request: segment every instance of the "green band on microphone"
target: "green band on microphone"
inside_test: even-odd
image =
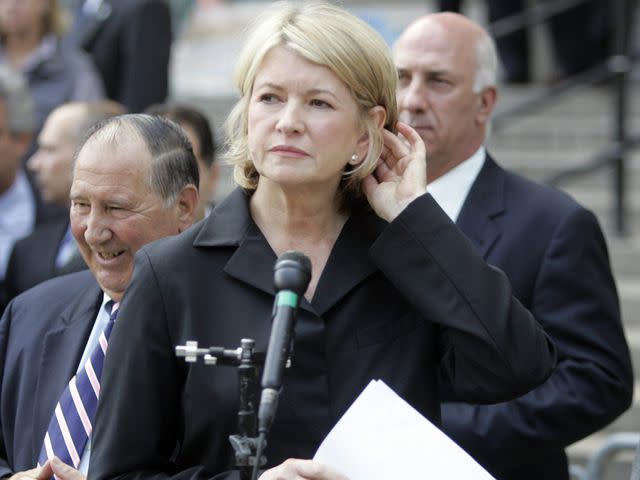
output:
[[[289,306],[293,308],[297,308],[298,300],[298,295],[290,291],[282,291],[277,293],[276,300],[278,306],[284,305]]]

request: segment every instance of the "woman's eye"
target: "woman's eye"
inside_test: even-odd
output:
[[[311,100],[310,104],[315,107],[330,108],[332,108],[332,106],[327,102],[323,100],[318,99],[315,99]]]
[[[260,102],[267,103],[272,103],[276,101],[277,99],[276,95],[268,93],[260,95],[259,100]]]

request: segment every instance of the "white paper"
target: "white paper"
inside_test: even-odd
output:
[[[324,440],[313,459],[330,466],[353,480],[425,479],[444,480],[476,479],[481,480],[495,480],[475,460],[393,391],[383,381],[373,380],[363,391]]]

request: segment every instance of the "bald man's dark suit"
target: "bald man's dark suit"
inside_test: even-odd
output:
[[[37,188],[27,175],[35,203],[35,221],[34,230],[47,225],[51,225],[58,222],[64,221],[68,222],[68,209],[56,205],[43,202]],[[0,279],[0,316],[11,298],[15,296],[13,292],[13,287],[8,285],[6,279]],[[7,269],[12,268],[8,264]],[[7,270],[6,275],[9,274]]]
[[[548,380],[525,396],[510,402],[486,406],[474,406],[458,403],[445,404],[442,409],[443,429],[449,434],[500,480],[553,480],[568,479],[567,459],[564,450],[566,446],[605,426],[629,407],[632,398],[633,377],[629,353],[621,323],[616,287],[611,273],[605,240],[594,215],[565,194],[504,171],[489,156],[469,193],[458,218],[458,227],[471,239],[488,263],[498,267],[507,274],[515,295],[543,326],[556,343],[559,353],[558,365]]]
[[[18,296],[8,305],[0,322],[0,476],[33,468],[37,462],[44,436],[56,404],[70,379],[76,372],[104,295],[89,270],[49,280]]]
[[[68,218],[58,221],[37,226],[30,235],[16,242],[13,248],[6,272],[5,281],[8,296],[8,300],[44,281],[62,274],[83,270],[87,268],[82,258],[78,256],[78,260],[74,260],[73,264],[63,269],[57,266],[56,262],[61,243],[69,226]]]

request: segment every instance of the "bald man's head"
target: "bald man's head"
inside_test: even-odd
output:
[[[64,206],[69,206],[69,195],[72,179],[72,166],[75,149],[86,131],[91,125],[101,120],[124,113],[124,107],[113,101],[99,101],[97,102],[73,102],[61,105],[52,111],[47,118],[37,139],[38,149],[28,160],[27,166],[34,176],[44,201]]]
[[[484,29],[464,16],[453,13],[439,13],[421,17],[407,27],[394,46],[394,57],[399,75],[398,105],[400,110],[400,119],[414,127],[426,142],[428,155],[428,180],[432,181],[470,157],[483,143],[488,121],[496,99],[495,83],[497,60],[494,44]]]

